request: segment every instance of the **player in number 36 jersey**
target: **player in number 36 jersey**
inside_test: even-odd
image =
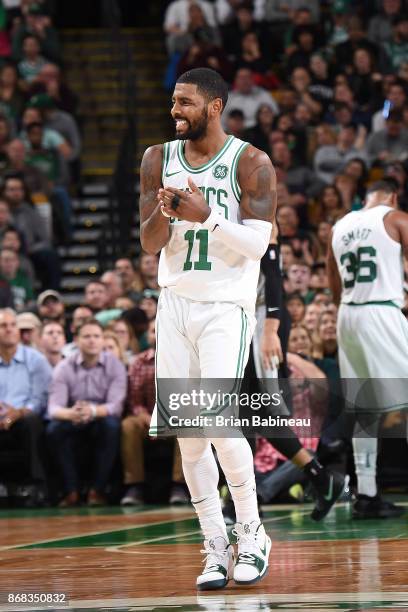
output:
[[[403,270],[402,255],[408,251],[408,215],[397,210],[398,186],[393,179],[386,179],[371,186],[368,190],[364,210],[349,213],[334,226],[328,257],[328,275],[335,302],[341,302],[338,317],[338,338],[340,371],[344,384],[348,410],[354,412],[355,420],[353,428],[353,448],[358,484],[358,496],[353,508],[353,518],[393,518],[403,513],[404,509],[384,500],[378,495],[376,483],[377,443],[379,420],[384,412],[408,410],[408,324],[400,309],[403,304]]]

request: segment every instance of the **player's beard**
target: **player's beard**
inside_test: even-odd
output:
[[[193,140],[191,141],[199,140],[206,135],[208,122],[208,117],[207,108],[204,108],[201,116],[193,123],[185,119],[190,127],[185,132],[181,133],[176,133],[176,139],[187,140]]]

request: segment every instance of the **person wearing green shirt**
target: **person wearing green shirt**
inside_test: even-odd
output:
[[[30,281],[28,277],[20,268],[18,254],[10,249],[2,249],[0,252],[0,278],[7,281],[10,285],[13,296],[15,309],[20,310],[24,309],[28,303],[34,299],[33,289]]]

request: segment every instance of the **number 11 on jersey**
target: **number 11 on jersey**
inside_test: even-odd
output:
[[[201,229],[196,232],[193,230],[188,230],[184,235],[185,240],[188,241],[188,247],[187,256],[183,268],[184,271],[190,271],[193,267],[193,262],[190,260],[195,239],[199,241],[199,260],[194,262],[194,270],[211,270],[212,264],[208,260],[208,230]]]

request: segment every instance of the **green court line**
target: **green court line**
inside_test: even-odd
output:
[[[407,515],[391,521],[378,520],[362,521],[351,520],[351,506],[347,504],[338,504],[324,522],[316,523],[309,518],[310,508],[304,505],[274,509],[265,513],[263,520],[272,539],[278,541],[320,541],[386,539],[408,539]],[[146,511],[146,520],[143,524],[122,526],[115,529],[109,529],[85,533],[80,535],[69,536],[38,541],[32,541],[10,546],[0,546],[0,551],[14,549],[21,550],[59,548],[102,547],[111,549],[129,547],[136,545],[148,545],[188,543],[201,543],[202,538],[196,517],[186,518],[177,518],[177,514],[165,520],[154,523],[147,522],[150,515],[154,517],[155,511]],[[97,509],[105,515],[124,515],[123,509],[117,508]],[[132,509],[132,514],[141,514],[143,510]],[[82,512],[77,509],[75,514],[83,516]],[[62,516],[60,511],[50,516]]]

